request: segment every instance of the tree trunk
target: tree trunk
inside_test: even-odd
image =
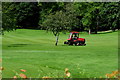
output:
[[[56,42],[55,44],[57,47],[59,35],[57,36],[56,37]]]
[[[97,26],[95,30],[95,34],[97,34],[99,23],[97,20]]]
[[[59,33],[58,31],[53,31],[55,30],[52,31],[55,37],[56,37],[56,41],[55,45],[57,46],[58,43]]]
[[[89,29],[89,34],[91,34],[91,29]]]
[[[99,24],[99,17],[97,15],[97,21],[96,26],[97,24],[96,28],[95,33],[96,35],[98,30]]]
[[[115,32],[115,29],[112,29],[113,32]]]

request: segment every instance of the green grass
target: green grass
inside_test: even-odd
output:
[[[3,69],[3,78],[12,78],[15,74],[13,70],[19,72],[17,73],[22,73],[18,70],[23,69],[28,70],[25,73],[28,77],[37,78],[45,76],[54,77],[52,78],[63,77],[64,75],[64,68],[68,68],[71,73],[71,77],[74,78],[94,77],[98,77],[99,78],[100,76],[105,77],[105,73],[110,73],[118,69],[118,32],[107,33],[93,34],[89,35],[86,33],[81,33],[80,35],[81,37],[86,39],[86,46],[72,46],[64,45],[63,43],[68,37],[69,33],[65,34],[61,33],[59,38],[59,42],[58,46],[54,46],[55,42],[55,38],[51,32],[46,33],[46,31],[38,30],[37,30],[18,29],[18,30],[11,32],[5,32],[5,35],[3,35],[2,42],[2,46],[3,52],[2,56],[3,60],[3,64],[2,64],[5,69],[4,71]]]

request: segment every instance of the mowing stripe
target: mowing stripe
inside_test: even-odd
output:
[[[58,51],[47,51],[35,50],[6,50],[2,52],[46,52],[44,53],[53,52],[60,52]]]

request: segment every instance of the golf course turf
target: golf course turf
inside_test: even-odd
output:
[[[10,32],[5,32],[5,35],[2,36],[2,58],[3,60],[2,65],[4,68],[2,76],[4,78],[11,78],[17,74],[15,73],[23,73],[19,70],[21,69],[25,69],[26,70],[25,74],[29,77],[35,78],[39,78],[45,76],[51,77],[54,78],[60,78],[64,77],[64,68],[68,68],[72,78],[84,78],[95,77],[99,78],[100,76],[104,78],[105,78],[105,74],[110,73],[118,69],[118,32],[99,32],[99,34],[89,34],[84,32],[80,32],[80,37],[85,38],[86,40],[86,46],[70,46],[62,44],[66,41],[69,35],[69,32],[65,33],[67,34],[60,33],[58,46],[55,46],[55,39],[54,35],[50,32],[47,33],[46,31],[42,30],[36,30],[22,29],[18,29],[18,30]]]

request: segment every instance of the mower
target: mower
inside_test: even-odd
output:
[[[86,44],[85,43],[85,39],[83,38],[79,38],[79,32],[70,32],[69,39],[68,37],[67,41],[64,42],[64,44],[73,45],[74,44],[76,46],[85,46]]]

